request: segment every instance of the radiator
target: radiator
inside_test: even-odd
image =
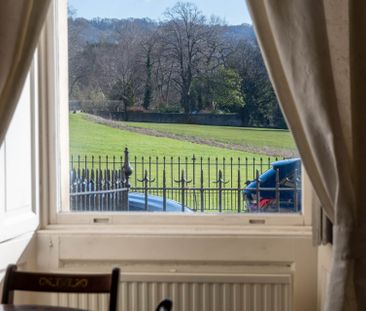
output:
[[[170,298],[173,302],[173,311],[288,311],[292,310],[292,274],[274,274],[246,274],[242,275],[232,274],[173,274],[132,274],[122,275],[119,290],[119,311],[154,311],[159,301],[165,298]],[[90,295],[58,294],[54,302],[59,305],[90,310],[102,311],[107,310],[108,300],[108,295]]]

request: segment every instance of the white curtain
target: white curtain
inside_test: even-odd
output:
[[[342,311],[366,310],[366,1],[350,0],[247,0],[267,67],[283,110],[293,134],[306,169],[322,204],[334,224],[333,262],[325,307],[327,311]]]
[[[38,42],[39,35],[45,20],[50,0],[1,0],[0,3],[0,146],[3,141],[13,114],[22,88],[31,63],[35,48]]]

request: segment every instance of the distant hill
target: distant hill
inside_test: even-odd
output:
[[[78,33],[79,44],[84,45],[87,43],[95,43],[102,42],[113,43],[117,40],[120,29],[126,29],[130,27],[139,29],[144,32],[149,31],[153,31],[158,27],[159,23],[148,18],[140,19],[136,18],[120,19],[97,18],[90,20],[83,18],[75,18],[73,19],[69,18],[69,29]],[[221,26],[225,37],[230,40],[238,40],[250,41],[254,43],[256,42],[255,34],[252,26],[248,24],[243,24],[239,25],[225,25]]]
[[[256,42],[256,38],[254,30],[252,26],[248,24],[242,24],[240,25],[236,25],[222,26],[224,27],[226,36],[239,41],[240,40]]]

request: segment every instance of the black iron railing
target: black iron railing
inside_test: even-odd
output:
[[[301,210],[301,188],[300,184],[301,171],[295,170],[294,182],[293,186],[283,187],[284,181],[279,179],[279,172],[276,173],[276,180],[272,187],[261,187],[260,175],[271,167],[271,162],[278,160],[277,158],[230,158],[226,158],[180,157],[176,158],[170,157],[133,157],[131,161],[126,147],[123,157],[71,157],[70,168],[70,206],[72,211],[115,211],[138,210],[216,212],[220,213],[229,212],[281,212],[286,211],[297,212]],[[244,194],[248,181],[256,181],[256,187],[250,190],[248,196]],[[133,193],[136,200],[128,207],[128,192]],[[156,206],[151,209],[153,199]]]

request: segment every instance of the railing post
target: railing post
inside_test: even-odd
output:
[[[80,155],[78,155],[77,162],[77,166],[76,183],[76,192],[81,192],[81,188],[80,181],[81,177],[80,166]],[[76,202],[77,210],[80,211],[81,209],[81,200],[80,196],[78,196]]]
[[[237,197],[238,203],[237,201],[238,213],[242,212],[241,211],[241,197],[242,199],[241,190],[241,184],[240,169],[238,169],[238,173],[237,186]]]
[[[193,181],[191,180],[189,181],[185,179],[184,170],[182,170],[181,173],[181,178],[179,180],[175,180],[176,183],[180,183],[181,185],[181,198],[182,208],[182,212],[184,212],[185,208],[185,190],[186,188],[185,185]]]
[[[218,181],[219,187],[219,211],[221,214],[222,210],[222,181],[223,183],[222,176],[222,172],[223,171],[219,170],[219,177]]]
[[[245,179],[243,180],[247,181],[249,179],[248,176],[248,159],[246,156],[245,161]],[[240,164],[239,160],[240,162],[240,157],[238,160],[238,161]],[[239,164],[239,169],[240,169],[240,165]]]
[[[193,155],[192,160],[192,172],[193,178],[192,176],[193,183],[193,187],[195,187],[196,180],[195,171],[196,158],[195,155]]]
[[[137,161],[137,157],[135,154],[134,159],[134,167],[135,171],[134,178],[134,186],[137,187],[137,180],[138,172]],[[124,171],[123,174],[124,176]]]
[[[111,185],[110,177],[109,162],[109,158],[107,154],[106,159],[106,166],[104,178],[105,182],[105,190],[110,190],[110,183]],[[105,193],[105,210],[109,210],[110,206],[110,195],[109,193]]]
[[[166,211],[166,202],[167,204],[166,199],[167,199],[166,196],[166,171],[164,167],[163,174],[163,211]]]
[[[124,152],[124,156],[123,163],[121,169],[121,187],[123,187],[127,188],[127,191],[120,194],[121,198],[120,202],[119,204],[123,206],[119,208],[121,208],[125,210],[129,210],[129,204],[128,195],[130,187],[131,187],[129,179],[132,174],[133,170],[132,165],[131,167],[129,156],[129,152],[127,147],[125,147]],[[135,187],[136,185],[136,175],[135,177]],[[135,158],[135,165],[136,163],[136,156]]]
[[[255,176],[256,170],[256,160],[253,156],[252,160],[253,162],[252,161],[253,168],[252,169],[253,175],[251,176]]]
[[[230,188],[233,188],[234,182],[233,173],[234,175],[233,170],[233,159],[234,158],[230,157]],[[233,208],[234,204],[233,202],[235,201],[235,192],[233,195],[233,193],[230,189],[230,198],[231,208]]]
[[[129,157],[129,152],[127,147],[125,147],[124,152],[124,158],[123,171],[125,183],[125,187],[128,188],[130,188],[131,184],[130,186],[129,179],[132,174],[133,170],[133,169],[130,164]]]
[[[220,214],[222,211],[222,199],[223,185],[229,182],[227,180],[226,183],[223,179],[223,175],[221,170],[219,170],[218,175],[218,180],[214,182],[214,183],[218,184],[219,188],[218,186],[219,194],[218,192],[219,197],[218,199],[219,209]]]
[[[145,210],[148,210],[148,186],[149,180],[147,176],[148,176],[148,174],[147,170],[145,170],[144,183],[144,202]]]
[[[279,182],[280,184],[279,177],[279,169],[276,169],[276,188],[275,192],[276,196],[276,207],[278,212],[280,212],[280,193]]]
[[[260,187],[259,172],[260,171],[256,170],[256,208],[258,213],[259,209],[259,205],[260,197],[259,191]]]
[[[148,194],[149,182],[154,182],[155,180],[156,179],[151,179],[151,181],[148,177],[148,173],[147,169],[145,169],[144,178],[140,180],[138,179],[139,182],[143,182],[144,184],[144,204],[145,210],[148,210]]]
[[[195,170],[196,162],[196,158],[194,154],[193,153],[192,162],[192,174],[193,188],[195,189],[196,187],[196,174]],[[193,190],[193,204],[194,210],[197,210],[197,202],[196,191],[197,190]]]
[[[158,188],[159,188],[159,159],[157,155],[155,158],[155,176],[156,180],[155,184],[156,188]],[[156,190],[156,194],[159,195],[159,191],[158,189]]]
[[[76,189],[76,172],[74,168],[73,161],[73,157],[71,157],[71,162],[70,179],[70,193],[74,193],[77,192]],[[70,199],[70,209],[72,210],[76,210],[77,208],[76,203],[75,205],[76,198],[75,198],[71,196]]]
[[[86,165],[85,171],[85,186],[84,191],[86,192],[90,192],[90,183],[89,170]],[[84,202],[85,206],[85,210],[88,210],[90,205],[90,195],[85,195],[85,200]],[[86,162],[84,163],[86,164]]]
[[[260,161],[260,171],[262,175],[263,172],[263,160],[261,156]]]
[[[299,170],[295,169],[294,174],[294,203],[295,211],[298,212],[298,204],[297,187],[297,179],[298,171]]]
[[[92,192],[93,190],[94,192],[95,182],[95,177],[94,175],[95,173],[93,168],[91,168],[90,171],[90,173],[88,185],[88,191]],[[94,205],[95,195],[93,194],[94,195],[89,195],[88,206],[89,210],[94,210]]]
[[[217,179],[219,175],[217,174],[219,174],[218,169],[219,171],[218,164],[218,157],[216,157],[215,160],[215,178]]]
[[[82,171],[81,188],[81,192],[86,192],[86,177],[85,170],[87,169],[83,168]],[[84,195],[81,196],[82,205],[82,209],[84,212],[85,208],[85,199],[86,199]]]
[[[182,170],[181,185],[181,194],[182,206],[182,210],[184,213],[185,203],[185,185],[184,170]]]
[[[151,176],[152,163],[152,159],[151,156],[149,156],[148,161],[149,176]],[[149,182],[149,186],[151,186],[151,182]]]
[[[208,172],[207,184],[210,185],[211,185],[211,167],[210,163],[211,163],[210,157],[208,157],[207,162],[208,168],[207,172]],[[211,208],[211,193],[209,190],[208,195],[208,210],[212,209]]]
[[[200,196],[201,208],[201,212],[204,212],[204,194],[205,196],[204,189],[204,176],[203,169],[201,168],[200,185]]]

